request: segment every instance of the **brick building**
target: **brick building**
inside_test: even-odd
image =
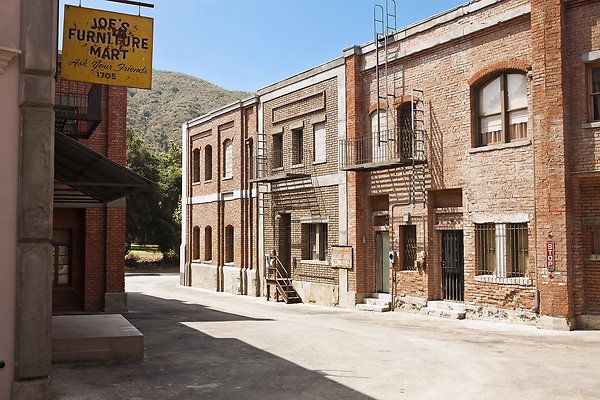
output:
[[[478,318],[498,318],[560,329],[600,326],[600,195],[600,167],[596,150],[600,116],[600,2],[573,0],[476,0],[402,29],[397,29],[382,7],[375,7],[375,41],[345,49],[342,57],[258,91],[255,184],[258,191],[258,262],[264,296],[272,273],[286,275],[280,293],[290,283],[303,301],[351,308],[360,303],[388,302],[391,308]],[[352,247],[352,268],[335,268],[330,252],[340,246]]]
[[[120,312],[128,310],[124,290],[125,226],[125,195],[151,184],[148,180],[126,169],[126,134],[127,88],[68,81],[57,78],[54,107],[56,119],[54,200],[53,223],[53,292],[52,301],[54,313],[78,311],[93,312],[101,311]]]
[[[185,266],[182,283],[198,287],[238,294],[258,295],[260,282],[257,272],[257,228],[256,223],[257,203],[250,182],[253,173],[252,162],[257,129],[257,100],[253,97],[224,107],[183,125],[183,143],[187,144],[183,151],[183,198],[188,200],[182,206],[182,231],[184,243],[182,259]]]

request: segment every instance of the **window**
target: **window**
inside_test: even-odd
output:
[[[200,258],[200,229],[197,225],[193,228],[192,247],[192,259],[195,260],[199,260]]]
[[[313,125],[314,136],[313,137],[313,161],[318,163],[319,162],[326,162],[326,136],[325,123],[321,122]]]
[[[387,129],[387,113],[383,110],[379,110],[379,112],[375,112],[371,115],[372,151],[372,156],[371,161],[375,162],[379,161],[383,161],[387,159],[388,132]]]
[[[600,121],[600,67],[595,67],[590,70],[591,80],[591,96],[590,101],[591,109],[591,113],[590,113],[592,121]]]
[[[193,183],[200,182],[200,149],[195,149],[193,152],[193,166],[192,179]]]
[[[273,168],[283,168],[283,134],[272,134],[273,143],[272,152],[273,164]]]
[[[526,223],[512,223],[502,224],[486,223],[486,224],[475,224],[476,244],[477,275],[488,275],[505,278],[521,277],[525,277],[528,271],[528,229]]]
[[[416,225],[403,225],[402,228],[402,235],[404,251],[404,270],[415,270],[415,264],[417,253],[417,246]]]
[[[234,262],[234,230],[233,226],[229,225],[225,227],[225,262],[230,263]]]
[[[72,264],[72,231],[69,229],[55,229],[53,232],[52,244],[53,248],[53,286],[71,286]]]
[[[308,223],[302,225],[303,241],[305,244],[302,257],[304,260],[327,261],[327,256],[328,243],[327,238],[327,224],[323,223]]]
[[[503,73],[479,87],[477,94],[477,103],[478,132],[477,145],[482,146],[497,143],[509,142],[527,137],[527,124],[528,120],[526,75],[521,73]]]
[[[398,109],[398,113],[399,123],[398,125],[400,129],[399,146],[400,157],[406,159],[413,158],[413,119],[411,113],[412,109],[410,101],[409,103],[405,103]]]
[[[228,138],[223,144],[223,178],[232,178],[232,141]]]
[[[206,226],[205,229],[205,235],[204,240],[205,242],[204,247],[205,251],[204,260],[208,261],[212,260],[212,229],[210,226]]]
[[[204,177],[205,181],[210,181],[212,178],[212,147],[209,145],[205,147],[205,166]]]
[[[303,129],[292,129],[292,165],[298,165],[304,163],[304,150],[303,133]]]

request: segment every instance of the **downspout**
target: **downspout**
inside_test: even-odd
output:
[[[534,133],[531,140],[532,144],[533,158],[532,156],[533,180],[533,198],[534,206],[533,217],[535,229],[534,236],[534,288],[535,304],[533,310],[539,317],[540,309],[540,303],[541,301],[540,296],[538,274],[538,239],[537,204],[537,198],[535,186],[536,174],[536,150],[535,133]],[[527,75],[530,80],[530,92],[532,95],[531,103],[533,106],[533,72],[530,68]]]
[[[182,182],[181,211],[181,233],[180,256],[180,285],[185,286],[191,286],[190,278],[191,279],[187,263],[187,254],[186,250],[187,244],[187,235],[188,223],[187,219],[188,213],[188,189],[187,185],[188,179],[187,158],[188,148],[187,133],[189,126],[187,122],[182,124]]]

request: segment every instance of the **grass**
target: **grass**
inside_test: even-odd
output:
[[[136,272],[140,273],[151,272],[179,272],[179,260],[170,257],[166,259],[163,259],[163,255],[159,250],[157,245],[144,245],[132,244],[129,251],[126,256],[125,262],[126,266],[126,272]]]

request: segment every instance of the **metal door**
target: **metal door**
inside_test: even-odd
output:
[[[287,277],[291,276],[291,215],[288,213],[281,213],[279,216],[279,244],[278,255],[280,260],[286,271]]]
[[[464,301],[464,273],[463,232],[458,230],[451,231],[442,231],[442,287],[444,300],[459,301]]]
[[[388,232],[376,232],[376,288],[377,292],[389,293],[390,283],[389,249],[390,249]]]

